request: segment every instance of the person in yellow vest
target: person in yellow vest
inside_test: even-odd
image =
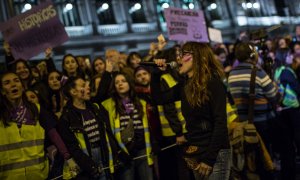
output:
[[[161,142],[161,146],[165,147],[175,143],[178,145],[184,145],[187,141],[184,134],[188,132],[185,127],[186,122],[181,112],[181,100],[175,100],[169,103],[157,106],[158,108],[159,115],[161,126],[162,135],[163,137]],[[183,180],[189,177],[188,170],[182,157],[183,155],[181,146],[176,146],[178,147],[171,148],[165,151],[160,152],[158,156],[159,167],[160,171],[160,177],[163,179],[171,179],[178,180],[182,179]],[[169,73],[161,74],[160,81],[162,91],[167,91],[171,88],[175,86],[177,82],[173,76]],[[173,173],[175,168],[176,172],[177,173]]]
[[[160,142],[160,147],[166,147],[176,143],[178,146],[162,151],[158,155],[158,161],[160,174],[160,178],[163,179],[184,180],[189,179],[190,175],[189,174],[188,168],[182,157],[183,155],[183,148],[182,148],[187,141],[185,136],[187,132],[186,127],[185,129],[186,123],[185,119],[183,116],[181,110],[181,101],[178,94],[176,99],[172,99],[169,103],[160,104],[156,102],[161,126],[162,138]],[[166,72],[161,72],[155,81],[158,81],[161,91],[163,91],[165,96],[172,96],[172,93],[169,93],[178,83],[181,77],[179,76],[178,72],[171,68],[164,71]],[[157,54],[156,58],[165,59],[167,63],[173,61],[179,58],[178,45],[175,45],[173,48],[167,49],[162,52]],[[153,97],[154,101],[157,100]]]
[[[24,88],[19,77],[15,73],[7,72],[0,77],[0,86],[2,98],[0,112],[0,179],[8,180],[31,179],[35,180],[46,179],[48,176],[49,166],[44,147],[45,133],[58,149],[65,160],[70,159],[68,162],[72,161],[68,152],[61,138],[55,128],[54,114],[52,114],[38,104],[34,104],[29,102],[24,92]]]
[[[159,172],[159,168],[157,155],[161,150],[160,144],[159,144],[162,139],[161,125],[158,112],[157,107],[154,103],[154,101],[151,96],[151,88],[150,84],[151,80],[151,72],[149,68],[145,66],[139,65],[141,66],[136,67],[134,71],[135,81],[135,91],[138,97],[139,98],[146,101],[147,118],[149,123],[149,128],[151,136],[151,143],[152,147],[154,164],[153,163],[154,175],[154,179],[159,179],[160,175]]]
[[[149,130],[148,121],[146,113],[146,103],[142,100],[137,97],[134,88],[133,81],[132,83],[126,74],[121,73],[117,73],[114,77],[112,83],[112,93],[111,97],[103,102],[102,103],[105,108],[109,114],[110,125],[113,132],[117,140],[119,145],[133,158],[137,158],[125,167],[121,167],[117,173],[117,179],[124,180],[135,180],[133,179],[152,180],[153,178],[153,171],[151,166],[153,162],[151,155],[150,133]]]
[[[76,175],[76,179],[84,178],[85,179],[92,179],[107,180],[112,178],[112,173],[114,173],[114,167],[117,163],[117,153],[122,154],[122,149],[118,149],[118,145],[110,129],[106,124],[108,124],[108,115],[105,109],[101,105],[89,103],[90,97],[90,91],[89,82],[84,80],[80,77],[76,77],[74,78],[69,78],[63,89],[64,94],[69,100],[63,111],[58,127],[60,133],[67,146],[70,153],[80,168]],[[65,179],[74,178],[74,175],[65,167],[63,174]]]

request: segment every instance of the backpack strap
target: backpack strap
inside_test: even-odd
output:
[[[248,117],[248,123],[251,124],[253,123],[254,115],[254,108],[255,92],[255,83],[256,77],[257,67],[254,65],[251,72],[250,83],[249,100]]]

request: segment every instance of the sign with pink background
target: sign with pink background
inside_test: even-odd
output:
[[[196,10],[186,10],[178,8],[168,8],[164,10],[164,14],[166,19],[167,26],[169,38],[171,40],[184,41],[209,42],[209,38],[208,37],[206,24],[204,16],[203,11],[199,10],[195,11]]]

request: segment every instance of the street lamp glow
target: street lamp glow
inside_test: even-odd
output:
[[[134,3],[134,9],[139,10],[141,9],[141,4],[140,3],[136,3],[135,5]]]
[[[190,8],[186,5],[184,4],[183,3],[182,8],[186,10]]]
[[[252,8],[253,4],[252,6],[252,3],[248,2],[246,5],[246,6],[248,9]]]
[[[32,8],[31,4],[27,3],[24,5],[24,9],[26,10],[30,10]]]
[[[73,5],[71,3],[67,3],[65,7],[66,10],[68,11],[73,9]]]
[[[246,3],[242,3],[242,6],[245,10],[247,7]]]
[[[253,8],[258,9],[260,8],[260,4],[258,2],[254,2],[256,3],[253,3]]]
[[[188,7],[189,5],[189,9],[194,9],[195,5],[193,3],[189,3]]]
[[[217,4],[216,3],[212,3],[210,6],[211,9],[213,10],[217,8]]]
[[[169,8],[169,4],[167,3],[163,3],[162,6],[163,9],[168,8]]]
[[[110,6],[106,3],[103,3],[101,7],[103,10],[107,10],[109,7]]]

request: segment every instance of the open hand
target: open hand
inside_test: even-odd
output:
[[[159,41],[158,44],[158,50],[161,51],[162,51],[167,44],[167,42],[165,41]]]
[[[178,145],[182,145],[187,142],[187,141],[184,135],[177,137],[176,138],[176,144]]]
[[[106,65],[106,71],[108,72],[112,72],[113,68],[113,65],[111,61],[109,60],[107,60],[105,61]]]
[[[214,169],[210,166],[202,162],[198,164],[198,165],[194,170],[198,172],[199,173],[201,177],[205,178],[210,177],[208,176],[212,173],[212,169]]]
[[[158,50],[158,44],[154,43],[153,41],[150,45],[149,54],[153,56],[155,55]]]

